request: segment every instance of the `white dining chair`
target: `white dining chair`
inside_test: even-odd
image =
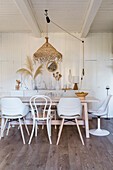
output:
[[[60,138],[64,123],[65,123],[65,118],[67,122],[67,120],[72,120],[74,119],[76,123],[77,127],[80,137],[82,143],[84,146],[84,141],[81,133],[78,121],[78,118],[81,116],[82,112],[82,105],[80,101],[80,99],[76,98],[61,98],[57,107],[58,116],[61,118],[62,118],[62,120],[59,131],[58,136],[57,143],[56,143],[58,146]]]
[[[89,110],[89,113],[97,117],[97,123],[98,121],[97,125],[98,125],[97,129],[92,129],[88,132],[91,134],[97,136],[106,136],[110,134],[110,132],[106,130],[100,128],[100,118],[103,116],[107,115],[108,109],[108,105],[110,100],[112,96],[113,95],[108,95],[102,104],[97,111],[95,111]]]
[[[8,122],[8,126],[6,135],[8,135],[9,130],[10,126],[11,123],[12,125],[12,121],[19,121],[19,126],[21,133],[23,141],[24,145],[25,144],[25,140],[23,131],[21,119],[23,119],[23,122],[27,131],[27,132],[29,136],[29,131],[27,125],[25,121],[25,117],[28,113],[29,111],[29,107],[23,104],[21,100],[18,98],[2,98],[1,101],[1,118],[2,118],[6,119],[3,127],[2,128],[2,137],[4,132],[4,131],[7,124]]]
[[[33,125],[31,134],[28,144],[30,144],[33,137],[34,132],[35,130],[35,136],[37,136],[37,126],[40,121],[43,123],[46,123],[47,127],[48,136],[50,144],[52,144],[51,137],[51,121],[52,117],[51,114],[51,110],[52,100],[47,96],[41,95],[38,95],[31,97],[30,102],[31,111],[33,120]],[[38,107],[41,105],[43,105],[43,110],[41,114]],[[43,102],[40,102],[41,101]]]

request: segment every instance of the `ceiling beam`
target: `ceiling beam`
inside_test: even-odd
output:
[[[24,17],[26,21],[30,27],[33,33],[36,37],[41,37],[41,31],[40,30],[37,22],[32,11],[32,9],[28,1],[29,0],[15,0],[16,3],[20,11]]]
[[[91,25],[97,13],[102,2],[102,0],[91,0],[88,11],[87,12],[85,20],[81,31],[81,38],[85,38],[89,32]]]

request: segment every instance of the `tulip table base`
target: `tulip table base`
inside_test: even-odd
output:
[[[91,129],[93,130],[89,130],[89,133],[96,136],[106,136],[110,134],[110,132],[106,130],[102,129]]]

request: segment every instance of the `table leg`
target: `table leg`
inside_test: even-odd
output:
[[[84,113],[85,123],[86,137],[86,138],[90,138],[89,133],[89,128],[88,115],[87,107],[87,103],[83,103],[84,107]]]
[[[5,119],[3,118],[1,118],[1,137],[4,137],[3,130],[4,125],[5,121]]]

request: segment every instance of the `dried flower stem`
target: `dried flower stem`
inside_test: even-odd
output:
[[[55,72],[57,73],[53,73],[53,77],[57,80],[55,81],[59,81],[62,76],[59,72]]]

